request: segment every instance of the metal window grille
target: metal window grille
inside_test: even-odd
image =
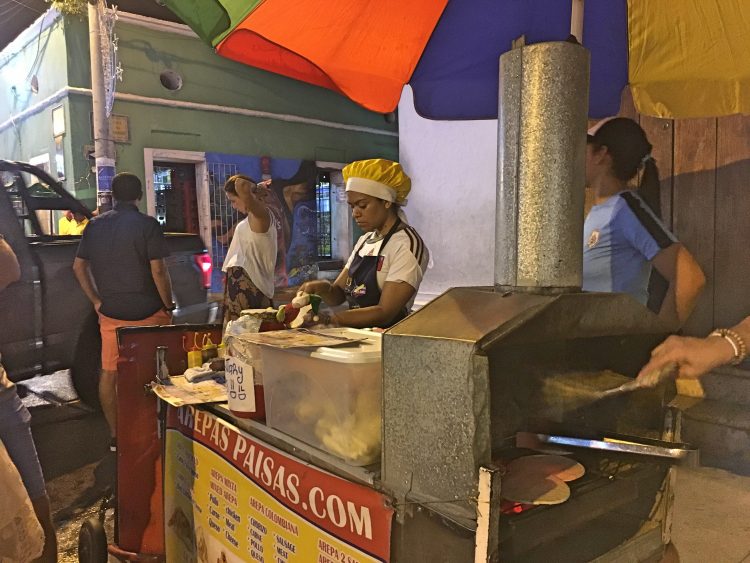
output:
[[[316,186],[317,233],[318,237],[317,244],[317,250],[318,258],[328,259],[332,258],[332,225],[331,202],[331,186],[330,175],[326,171],[319,174]]]
[[[154,184],[155,197],[156,217],[160,224],[165,228],[167,221],[167,197],[166,192],[172,190],[171,169],[167,167],[158,166],[154,166],[153,170],[154,178],[153,182]]]
[[[221,270],[231,239],[232,228],[245,217],[232,208],[224,192],[223,186],[229,177],[238,173],[238,167],[234,164],[217,163],[209,162],[208,166],[209,184],[209,198],[211,229],[211,244],[213,267],[212,292],[222,292],[222,274]]]

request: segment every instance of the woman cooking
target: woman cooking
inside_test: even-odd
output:
[[[362,328],[367,327],[388,328],[408,315],[429,261],[429,252],[416,230],[408,224],[401,208],[406,205],[412,182],[398,163],[382,159],[371,159],[351,163],[342,170],[346,184],[346,197],[356,224],[367,233],[359,238],[344,269],[333,283],[323,280],[307,282],[300,289],[305,292],[319,294],[327,305],[336,306],[348,301],[350,309],[322,319],[325,324]]]

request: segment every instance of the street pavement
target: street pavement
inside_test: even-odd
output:
[[[65,371],[46,378],[36,378],[26,385],[36,392],[27,394],[24,402],[31,406],[33,431],[50,494],[60,547],[60,563],[77,562],[77,538],[81,523],[96,513],[104,491],[114,476],[113,457],[108,452],[108,430],[102,415],[88,410],[70,397],[69,380]],[[693,469],[678,468],[672,539],[683,563],[750,563],[750,476],[741,476],[717,468],[702,467]],[[108,520],[108,535],[112,537],[112,516]],[[52,384],[48,378],[56,378]],[[59,402],[56,397],[65,398]]]
[[[737,475],[721,469],[703,467],[695,469],[678,468],[672,537],[683,563],[750,563],[750,477]]]
[[[113,459],[108,454],[109,431],[103,416],[88,409],[76,400],[67,372],[60,372],[24,382],[18,389],[25,403],[32,413],[32,430],[47,484],[58,537],[60,563],[78,563],[77,551],[78,533],[82,522],[96,513],[104,490],[113,481],[114,471]]]

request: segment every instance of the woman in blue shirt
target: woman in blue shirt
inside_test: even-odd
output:
[[[585,219],[583,245],[583,290],[627,293],[646,306],[648,300],[649,279],[653,268],[666,280],[669,286],[658,314],[673,327],[681,326],[688,318],[705,283],[705,278],[699,266],[691,254],[659,220],[651,208],[659,203],[659,185],[658,170],[651,155],[651,145],[641,127],[633,120],[626,118],[614,118],[600,123],[589,131],[586,158],[586,183],[593,190],[594,205]],[[642,179],[637,193],[627,185],[637,174],[642,169]]]

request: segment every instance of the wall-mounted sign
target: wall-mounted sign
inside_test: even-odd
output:
[[[62,106],[58,106],[52,110],[53,137],[57,137],[61,136],[65,133],[66,129],[64,107]]]
[[[119,143],[130,143],[129,130],[129,116],[112,114],[110,117],[110,135],[113,141]]]
[[[109,119],[110,135],[111,139],[116,143],[130,143],[129,128],[129,117],[125,115],[112,114]],[[91,133],[92,139],[94,138],[93,123],[93,113],[90,114],[91,124]]]

